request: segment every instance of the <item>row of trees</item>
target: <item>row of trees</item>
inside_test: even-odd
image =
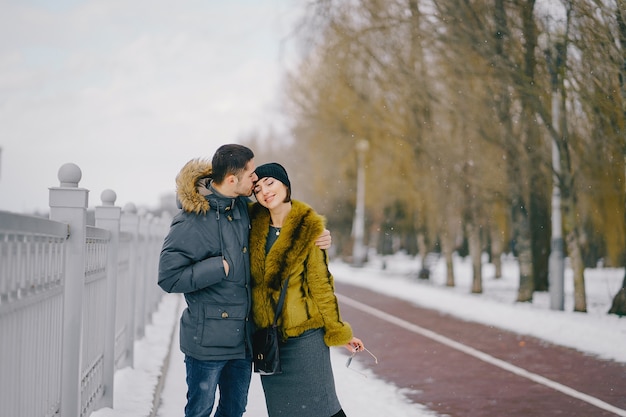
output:
[[[534,291],[548,290],[548,263],[551,247],[551,197],[554,185],[559,190],[566,253],[574,270],[575,311],[586,311],[584,269],[602,259],[606,266],[621,267],[626,262],[625,173],[626,139],[626,12],[624,0],[580,0],[541,2],[534,0],[320,0],[312,1],[296,36],[303,53],[300,66],[289,75],[284,98],[292,125],[290,165],[306,198],[327,216],[335,236],[349,236],[355,205],[356,141],[368,140],[366,207],[369,245],[389,252],[402,247],[423,255],[435,248],[440,249],[448,264],[447,285],[454,285],[452,254],[465,244],[474,266],[473,292],[481,292],[481,253],[488,249],[499,275],[500,254],[513,249],[520,262],[518,301],[531,301]],[[612,313],[626,314],[624,288],[615,297]],[[338,246],[349,247],[348,239],[335,238]]]

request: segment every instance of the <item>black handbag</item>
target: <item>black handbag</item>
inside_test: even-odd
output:
[[[253,349],[253,364],[254,372],[263,375],[270,375],[282,373],[279,354],[279,349],[280,337],[277,324],[278,318],[282,310],[287,286],[289,278],[288,277],[281,289],[281,293],[277,305],[273,322],[271,326],[257,330],[253,335],[252,341]]]

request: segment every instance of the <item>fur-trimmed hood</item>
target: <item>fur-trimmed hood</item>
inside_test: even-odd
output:
[[[186,163],[176,177],[176,194],[179,205],[184,211],[199,214],[204,214],[209,210],[210,206],[206,196],[211,194],[209,187],[212,177],[212,167],[210,161],[199,159],[193,159]]]

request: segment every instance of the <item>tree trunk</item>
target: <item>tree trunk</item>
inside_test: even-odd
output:
[[[586,294],[584,276],[584,265],[581,248],[577,234],[574,229],[567,234],[567,244],[571,265],[573,271],[574,293],[574,311],[579,312],[587,312],[586,301]]]
[[[543,180],[536,180],[531,192],[530,205],[530,218],[532,263],[533,269],[534,291],[547,291],[549,286],[548,279],[549,260],[551,240],[551,230],[549,204],[549,199],[546,193],[547,187],[545,180],[546,175]]]
[[[537,163],[545,153],[545,146],[542,142],[542,136],[536,121],[536,112],[533,106],[533,97],[522,93],[522,113],[524,117],[524,127],[526,144],[525,148],[528,153],[528,166],[527,171],[530,175],[530,183],[528,205],[528,217],[530,232],[530,244],[533,285],[525,287],[527,291],[545,291],[548,287],[548,259],[550,251],[550,221],[549,202],[550,188],[547,179],[550,175],[545,166]],[[536,60],[537,34],[534,11],[535,0],[525,0],[521,9],[522,13],[524,38],[524,75],[527,82],[534,84],[537,64]]]
[[[621,317],[626,315],[626,271],[625,273],[621,288],[618,292],[613,299],[612,305],[608,313],[617,315]]]
[[[423,279],[429,279],[431,273],[430,269],[430,265],[427,264],[428,248],[426,244],[426,238],[424,232],[417,232],[417,244],[419,257],[421,262],[421,266],[418,274],[418,278]]]
[[[570,152],[569,136],[566,123],[562,119],[561,124],[562,135],[556,142],[559,148],[560,164],[561,169],[560,178],[560,187],[563,216],[564,232],[569,258],[573,272],[574,294],[574,311],[581,312],[586,312],[586,296],[584,274],[584,265],[581,240],[582,238],[582,231],[581,218],[578,205],[576,188],[574,182],[575,175]],[[561,85],[561,117],[565,117],[565,90]]]
[[[518,254],[519,270],[519,284],[517,302],[529,302],[533,300],[534,282],[532,276],[532,259],[530,237],[530,229],[528,223],[528,215],[523,204],[516,204],[516,211],[514,219],[516,231],[516,249]]]
[[[502,239],[500,236],[500,232],[492,226],[491,233],[491,254],[492,262],[494,266],[495,270],[495,274],[494,278],[499,279],[502,277],[502,264],[503,244]]]
[[[448,250],[444,252],[446,267],[446,286],[450,287],[454,287],[455,285],[454,271],[453,258],[453,252],[449,250]]]
[[[625,80],[626,74],[626,21],[624,16],[621,11],[621,7],[616,9],[619,32],[619,38],[622,55],[622,64],[620,70],[620,89],[622,101],[622,112],[626,120],[626,84]],[[613,298],[612,305],[608,313],[617,315],[621,317],[626,315],[626,270],[621,288]],[[626,254],[622,258],[622,262],[626,262]],[[623,155],[626,161],[626,154]]]
[[[482,263],[481,259],[482,249],[480,234],[480,227],[473,225],[468,225],[466,229],[467,230],[469,245],[470,258],[472,262],[472,268],[473,272],[471,293],[475,293],[479,294],[482,293]]]
[[[455,238],[456,234],[454,233],[453,228],[448,221],[444,221],[441,227],[440,238],[441,249],[445,260],[446,270],[446,286],[451,287],[455,287],[453,256],[455,245]],[[451,219],[451,215],[447,218]]]

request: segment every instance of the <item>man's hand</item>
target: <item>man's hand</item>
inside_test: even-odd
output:
[[[227,275],[228,277],[229,270],[229,266],[226,260],[224,258],[223,260],[223,264],[226,277]]]
[[[329,249],[331,246],[332,240],[330,232],[327,228],[322,233],[315,241],[316,246],[323,250]]]

